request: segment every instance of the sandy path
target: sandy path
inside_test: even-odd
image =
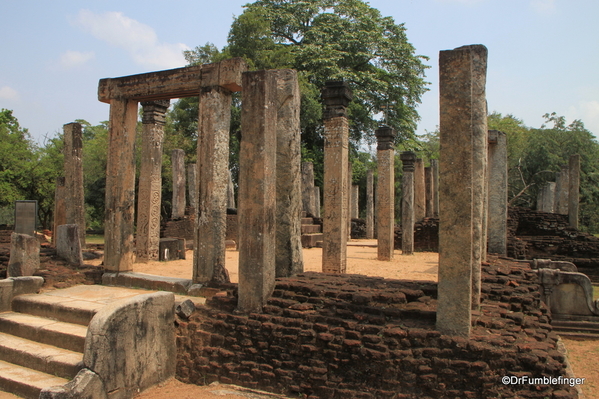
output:
[[[347,274],[360,274],[397,279],[426,280],[437,281],[438,259],[438,253],[423,252],[408,256],[401,256],[401,251],[396,249],[393,261],[377,261],[377,255],[376,240],[352,240],[348,246],[347,255]],[[186,259],[182,260],[166,262],[150,262],[146,264],[138,263],[134,264],[134,271],[143,273],[191,279],[192,275],[193,251],[189,250],[186,253]],[[317,248],[303,249],[304,263],[304,271],[322,272],[322,248]],[[226,267],[229,272],[231,282],[238,283],[238,251],[228,249],[226,253]]]

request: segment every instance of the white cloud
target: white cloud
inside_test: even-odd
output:
[[[186,62],[182,52],[189,49],[187,45],[180,43],[161,43],[158,39],[157,35],[153,28],[128,17],[120,12],[107,12],[99,15],[88,10],[81,10],[76,19],[76,24],[95,37],[111,45],[125,50],[133,59],[137,63],[146,67],[157,68],[172,68],[185,66]]]
[[[571,120],[578,119],[582,121],[587,129],[593,133],[597,137],[599,137],[599,101],[595,100],[589,101],[580,101],[577,106],[571,106],[568,110],[566,117],[567,120]]]
[[[95,57],[94,52],[85,52],[71,51],[69,50],[62,54],[60,59],[60,63],[63,67],[68,69],[78,67],[83,65],[87,62]]]
[[[554,0],[531,0],[530,4],[534,11],[538,13],[548,15],[557,13],[556,1]]]
[[[0,99],[3,100],[16,100],[20,97],[19,96],[18,92],[14,89],[8,86],[2,86],[4,87],[0,87]]]

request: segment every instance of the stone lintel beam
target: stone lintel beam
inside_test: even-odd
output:
[[[193,66],[114,78],[100,79],[98,93],[98,100],[109,104],[111,99],[124,99],[140,101],[150,101],[194,96],[198,96],[202,88],[213,87],[221,87],[233,92],[241,91],[241,73],[247,70],[247,65],[242,58],[234,58],[217,63]]]

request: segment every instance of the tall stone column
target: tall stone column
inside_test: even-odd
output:
[[[425,176],[425,217],[430,218],[434,217],[434,191],[433,178],[432,167],[429,166],[424,168]]]
[[[374,239],[374,178],[372,170],[368,170],[367,174],[366,191],[366,239]]]
[[[486,76],[487,48],[481,45],[473,45],[440,52],[440,182],[439,271],[437,318],[437,329],[443,334],[469,337],[471,325],[471,312],[473,292],[472,282],[473,268],[481,266],[473,264],[474,245],[480,245],[480,239],[474,238],[473,229],[475,224],[482,225],[482,219],[475,214],[475,202],[474,188],[483,171],[475,160],[481,150],[475,143],[482,134],[487,141],[486,104],[485,92]]]
[[[402,186],[402,255],[412,255],[414,252],[414,224],[415,220],[414,209],[414,174],[416,158],[415,152],[407,151],[402,153],[399,155],[403,165]]]
[[[229,137],[232,95],[230,91],[220,86],[206,86],[200,94],[199,108],[197,157],[198,179],[198,200],[195,225],[194,264],[193,283],[205,283],[210,281],[223,282],[229,282],[229,277],[225,265],[226,249],[225,245],[226,229],[226,217],[229,168]]]
[[[137,101],[112,99],[110,103],[110,121],[107,160],[106,194],[105,207],[105,241],[104,264],[107,271],[114,272],[131,271],[134,260],[133,254],[135,186],[135,155],[134,151],[136,134],[137,118]]]
[[[351,239],[352,217],[351,208],[352,208],[351,199],[352,195],[351,190],[353,180],[352,163],[348,162],[347,186],[347,202],[345,219],[347,222],[347,233],[348,235],[347,240],[350,241]]]
[[[172,164],[172,181],[173,185],[172,190],[172,213],[171,217],[174,219],[182,218],[185,214],[186,200],[186,183],[185,160],[185,154],[183,149],[174,149],[171,156]]]
[[[394,159],[395,152],[393,147],[395,135],[393,129],[387,126],[383,126],[378,128],[375,132],[377,140],[377,158],[378,174],[376,196],[377,194],[377,238],[378,242],[377,247],[378,260],[388,261],[393,259],[394,243],[394,217],[395,213],[394,206],[395,197],[394,182]]]
[[[357,185],[351,185],[351,218],[359,218],[359,186]]]
[[[568,208],[569,222],[570,226],[578,229],[579,223],[579,196],[580,174],[580,154],[575,154],[570,156],[569,161],[569,204]]]
[[[262,307],[274,289],[275,277],[276,186],[277,182],[276,171],[277,131],[277,71],[244,72],[242,79],[243,92],[241,122],[243,132],[240,149],[239,193],[238,198],[238,222],[241,233],[239,239],[239,290],[238,309],[242,312],[261,312]]]
[[[569,190],[569,170],[567,166],[563,166],[560,172],[556,173],[556,181],[555,200],[554,209],[555,213],[564,215],[568,215],[568,210],[569,202],[568,204]]]
[[[277,83],[276,97],[277,105],[277,121],[276,132],[277,138],[276,161],[276,268],[276,277],[290,277],[303,272],[303,256],[301,240],[301,225],[302,203],[300,115],[300,104],[301,100],[297,74],[296,70],[286,69],[275,71]]]
[[[537,200],[537,210],[544,212],[550,213],[554,213],[554,209],[556,190],[556,182],[546,182],[541,188],[538,195]]]
[[[314,193],[314,181],[313,162],[303,162],[301,167],[302,185],[302,196],[303,210],[307,215],[309,217],[315,217],[316,215]]]
[[[53,228],[53,235],[52,240],[53,244],[56,244],[57,230],[58,226],[66,224],[66,214],[65,191],[65,177],[57,177],[56,181],[55,198],[55,202]]]
[[[316,186],[314,186],[314,205],[315,217],[320,218],[321,216],[321,202],[320,198],[321,194],[320,191],[320,187]]]
[[[66,224],[77,224],[81,247],[85,249],[85,234],[86,230],[85,217],[84,191],[83,176],[82,153],[82,127],[80,123],[70,123],[63,126],[64,136],[64,165],[65,187],[66,217]]]
[[[160,100],[158,101],[142,102],[143,112],[142,152],[138,191],[137,223],[136,236],[136,261],[146,263],[150,260],[158,260],[160,235],[161,198],[162,190],[162,158],[165,120],[165,114],[171,100]]]
[[[423,159],[417,158],[415,163],[414,178],[414,206],[415,222],[419,222],[425,217],[426,211],[425,198],[426,200],[425,191],[425,179],[424,164]]]
[[[322,270],[326,273],[346,273],[348,224],[347,220],[348,192],[348,166],[349,126],[346,108],[352,98],[351,90],[345,82],[333,81],[327,83],[321,94],[325,103],[324,124],[325,146],[324,150],[323,241],[323,249]]]
[[[190,205],[193,210],[194,215],[197,209],[197,167],[196,163],[191,163],[187,165],[187,182],[188,194]]]
[[[431,165],[433,177],[433,217],[438,218],[439,214],[439,163],[437,159],[431,160]]]
[[[508,206],[508,170],[507,147],[507,138],[505,133],[497,130],[489,130],[488,135],[488,182],[489,186],[488,191],[488,252],[504,256],[507,255],[507,228]]]
[[[236,203],[235,198],[234,187],[231,170],[229,168],[228,172],[227,191],[227,208],[236,209]]]

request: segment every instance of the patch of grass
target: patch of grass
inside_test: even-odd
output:
[[[90,234],[86,235],[86,243],[91,244],[104,244],[104,237],[103,235],[99,235]]]

